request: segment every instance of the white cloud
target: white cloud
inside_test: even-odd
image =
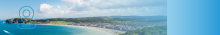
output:
[[[53,6],[43,3],[44,4],[40,4],[40,10],[38,11],[45,13],[46,11],[46,13],[50,12],[50,8],[54,7]]]
[[[60,6],[58,4],[57,8],[60,9]]]
[[[60,0],[67,3],[67,5],[65,6],[61,6],[57,5],[57,8],[54,8],[52,9],[53,6],[44,3],[40,5],[40,10],[38,10],[42,13],[46,13],[47,14],[42,14],[43,16],[54,17],[84,17],[99,16],[127,16],[131,15],[146,16],[153,16],[162,15],[166,15],[166,0]]]
[[[68,13],[68,11],[64,11],[60,10],[60,6],[58,4],[57,9],[55,8],[54,10],[53,6],[49,5],[50,4],[42,3],[44,4],[40,4],[39,13],[35,15],[37,16],[40,17],[38,16],[45,17],[57,17],[61,16],[66,13]]]
[[[157,6],[166,5],[166,0],[60,0],[65,2],[70,4],[68,4],[68,7],[73,9],[70,9],[74,11],[83,10],[90,10],[92,8],[102,9],[117,8],[122,8],[137,7],[143,7],[150,6],[148,7],[153,6]]]

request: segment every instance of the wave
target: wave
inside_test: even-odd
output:
[[[5,30],[3,30],[4,32],[8,34],[13,35],[13,34]]]

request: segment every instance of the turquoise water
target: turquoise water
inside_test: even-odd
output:
[[[86,29],[74,27],[59,26],[49,25],[37,25],[36,28],[32,29],[21,29],[17,28],[17,24],[1,24],[1,23],[5,21],[0,20],[0,31],[0,35],[73,35],[82,34],[86,34],[86,31],[88,33]],[[9,32],[4,32],[7,31]]]

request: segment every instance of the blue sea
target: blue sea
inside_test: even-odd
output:
[[[49,25],[36,25],[36,28],[32,29],[21,29],[17,28],[17,24],[1,24],[5,21],[4,20],[0,20],[0,35],[107,35],[102,32],[104,31],[102,31],[92,30],[83,28],[73,27],[63,26]],[[99,33],[100,32],[101,32],[103,33]]]

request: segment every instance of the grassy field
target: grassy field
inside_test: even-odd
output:
[[[56,24],[65,25],[70,24],[74,24],[74,22],[70,22],[60,21],[51,21],[48,23],[46,24]]]

